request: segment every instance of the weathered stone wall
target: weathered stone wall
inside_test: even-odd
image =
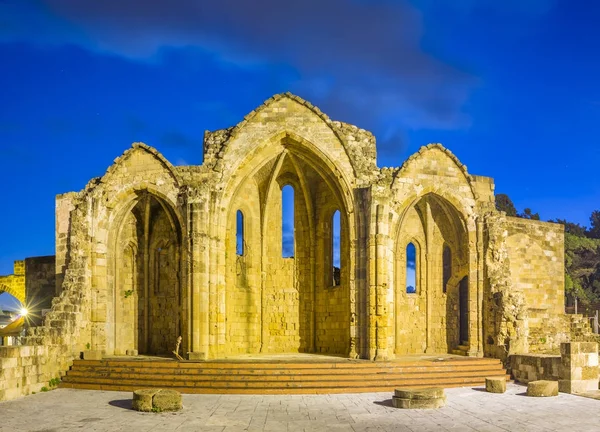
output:
[[[42,311],[51,307],[52,300],[56,294],[55,277],[55,256],[45,256],[43,257],[35,257],[25,259],[25,274],[26,298],[25,303],[28,309],[29,315],[28,317],[29,325],[40,325],[42,321]]]
[[[116,355],[134,349],[147,354],[170,353],[181,334],[183,351],[192,360],[254,353],[315,352],[383,360],[407,354],[452,352],[457,349],[469,356],[499,356],[526,350],[533,337],[541,345],[556,346],[559,340],[562,280],[562,232],[552,225],[509,220],[495,209],[492,179],[471,175],[452,153],[437,143],[422,148],[397,168],[378,168],[373,134],[346,123],[332,121],[310,103],[286,93],[271,98],[234,127],[204,134],[204,163],[200,166],[175,168],[156,150],[139,142],[122,154],[102,177],[92,179],[81,192],[60,195],[56,204],[56,299],[42,326],[31,330],[25,343],[47,345],[61,360],[62,369],[85,348]],[[282,257],[282,188],[290,184],[294,190],[294,257]],[[341,214],[340,285],[333,283],[332,216],[336,210]],[[413,242],[417,249],[417,293],[406,293],[406,245]],[[244,253],[236,254],[236,211],[244,214]],[[538,332],[543,322],[556,322],[545,337]]]
[[[577,393],[597,391],[599,387],[599,375],[598,344],[594,342],[568,342],[560,344],[560,355],[528,354],[510,356],[510,366],[512,375],[515,380],[524,383],[539,380],[559,381],[559,391],[569,393]]]
[[[466,172],[466,168],[448,151],[439,145],[428,145],[411,157],[398,169],[383,169],[379,184],[390,189],[391,196],[382,196],[377,232],[382,242],[389,244],[389,254],[379,252],[370,259],[385,262],[370,279],[381,281],[381,297],[376,293],[376,300],[388,305],[381,309],[384,319],[377,324],[378,332],[386,334],[388,349],[385,356],[430,352],[447,352],[457,348],[461,342],[459,335],[460,325],[459,290],[460,280],[468,280],[468,315],[463,325],[468,326],[469,340],[465,341],[472,353],[479,351],[481,329],[479,324],[481,283],[477,276],[477,268],[474,259],[477,255],[476,228],[472,212],[478,202],[489,200],[490,186],[485,184],[486,195],[481,197],[473,186],[474,179]],[[417,293],[406,294],[406,246],[412,242],[417,248]],[[443,277],[443,253],[445,246],[451,250],[450,277],[445,287]],[[386,239],[381,238],[384,231]],[[390,212],[386,219],[386,210]]]
[[[39,346],[20,346],[0,347],[0,401],[13,399],[39,391],[44,387],[49,387],[49,380],[59,378],[68,367],[70,357],[57,347],[37,345]]]
[[[513,379],[522,383],[527,383],[531,381],[544,380],[557,381],[560,379],[561,355],[535,354],[510,355],[510,367]]]
[[[564,312],[564,229],[562,225],[511,217],[507,217],[507,224],[508,236],[506,240],[511,279],[513,284],[513,288],[523,294],[528,313],[529,341],[529,352],[542,352],[559,349],[560,344],[568,339],[569,327],[562,316]]]

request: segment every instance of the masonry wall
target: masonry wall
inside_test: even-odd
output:
[[[513,378],[517,381],[523,383],[527,383],[531,381],[544,380],[557,381],[560,379],[561,355],[527,354],[524,355],[514,355],[510,356],[510,367]]]
[[[25,303],[29,311],[29,325],[40,325],[42,321],[42,312],[51,308],[52,300],[56,294],[55,270],[56,266],[54,256],[47,256],[43,257],[25,258],[25,273],[26,299]]]
[[[60,378],[72,363],[70,356],[66,354],[61,347],[37,345],[39,346],[22,346],[0,347],[0,401],[12,399],[41,391],[42,387],[50,387],[49,380],[56,378]]]
[[[510,272],[514,288],[523,293],[528,313],[529,339],[529,352],[544,352],[550,350],[558,350],[560,343],[568,340],[569,328],[562,316],[564,312],[564,229],[562,225],[519,218],[507,217],[508,238],[506,239]]]

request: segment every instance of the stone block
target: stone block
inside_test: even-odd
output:
[[[133,394],[132,407],[134,410],[146,412],[151,412],[153,407],[153,397],[160,389],[140,389],[134,391]]]
[[[138,411],[149,412],[154,411],[158,412],[169,411],[176,411],[182,409],[182,398],[180,393],[174,390],[166,389],[140,389],[133,392],[132,408]]]
[[[528,383],[527,392],[527,396],[538,397],[543,397],[558,396],[558,381],[537,380],[539,381],[533,381]]]
[[[432,409],[444,407],[447,399],[444,397],[440,398],[424,399],[412,399],[400,398],[393,395],[392,401],[394,408],[411,409]]]
[[[444,388],[399,388],[395,389],[394,396],[398,398],[407,399],[432,399],[441,398],[445,397]]]
[[[84,351],[83,352],[83,359],[86,360],[102,360],[102,351],[100,350],[86,350]]]
[[[182,409],[182,397],[180,393],[174,390],[166,389],[161,389],[153,396],[152,403],[154,409],[158,411],[177,411]]]
[[[188,360],[206,360],[207,358],[206,353],[202,352],[187,352]]]
[[[443,388],[400,388],[395,390],[392,402],[394,407],[406,409],[420,409],[439,408],[445,406],[446,398]]]
[[[506,390],[506,379],[502,377],[498,378],[496,377],[491,377],[485,379],[486,392],[497,393],[504,393]]]
[[[138,350],[136,349],[129,349],[131,350],[126,350],[126,355],[129,356],[138,356]]]
[[[594,380],[559,380],[559,391],[565,393],[573,394],[589,392],[598,390],[598,379]]]

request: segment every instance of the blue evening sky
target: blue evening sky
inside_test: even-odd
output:
[[[519,210],[529,206],[546,220],[559,217],[587,225],[590,212],[600,208],[597,168],[600,164],[600,52],[600,4],[586,0],[310,0],[296,1],[264,0],[174,1],[121,0],[0,0],[0,190],[0,274],[11,274],[13,260],[54,253],[54,195],[83,188],[91,177],[102,175],[113,160],[137,140],[156,147],[174,164],[202,164],[202,132],[230,126],[275,93],[290,91],[316,104],[333,119],[349,122],[372,131],[378,139],[378,166],[398,166],[412,153],[429,142],[441,142],[459,157],[471,173],[495,177],[497,192],[509,194]]]

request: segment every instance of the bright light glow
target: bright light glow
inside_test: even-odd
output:
[[[28,310],[24,307],[20,309],[20,315],[24,317],[28,315]]]

